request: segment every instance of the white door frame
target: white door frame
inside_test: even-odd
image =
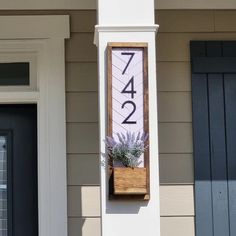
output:
[[[66,130],[65,107],[65,64],[64,39],[69,37],[69,16],[0,16],[0,57],[2,53],[18,54],[21,53],[33,53],[36,57],[36,74],[37,84],[36,88],[29,90],[18,90],[16,86],[14,90],[4,91],[1,87],[0,92],[0,103],[33,103],[37,104],[38,118],[38,191],[39,217],[39,236],[67,236],[67,193],[66,170]]]

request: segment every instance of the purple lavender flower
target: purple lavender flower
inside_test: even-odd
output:
[[[135,133],[127,132],[125,136],[123,133],[117,133],[118,141],[117,141],[112,137],[107,136],[105,140],[105,142],[107,149],[109,157],[111,157],[113,161],[118,161],[127,167],[137,167],[141,162],[139,159],[142,154],[144,153],[147,148],[146,142],[148,138],[148,134],[146,132],[141,135],[140,131],[137,135]]]

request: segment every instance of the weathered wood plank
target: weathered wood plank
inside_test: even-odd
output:
[[[147,193],[147,177],[146,168],[122,168],[116,167],[113,169],[114,177],[114,194],[119,195],[127,195],[131,194],[138,195],[143,194],[143,195]]]

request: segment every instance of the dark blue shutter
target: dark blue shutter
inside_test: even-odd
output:
[[[236,144],[236,42],[228,42],[210,41],[206,42],[200,41],[193,41],[190,46],[191,50],[192,80],[193,120],[194,162],[195,160],[195,198],[196,220],[196,236],[236,236]]]

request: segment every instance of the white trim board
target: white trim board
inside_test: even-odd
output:
[[[66,131],[65,108],[65,69],[64,38],[69,37],[69,20],[68,16],[32,16],[24,17],[19,16],[15,17],[0,17],[0,25],[1,29],[0,36],[0,52],[9,53],[18,55],[21,53],[30,52],[36,55],[37,87],[30,91],[23,91],[19,90],[11,91],[0,91],[0,103],[33,103],[37,104],[38,120],[38,193],[39,215],[39,236],[67,236],[67,193],[66,170]],[[49,29],[55,25],[57,21],[60,27],[55,28],[50,31]],[[43,21],[45,24],[45,28],[39,27]]]

